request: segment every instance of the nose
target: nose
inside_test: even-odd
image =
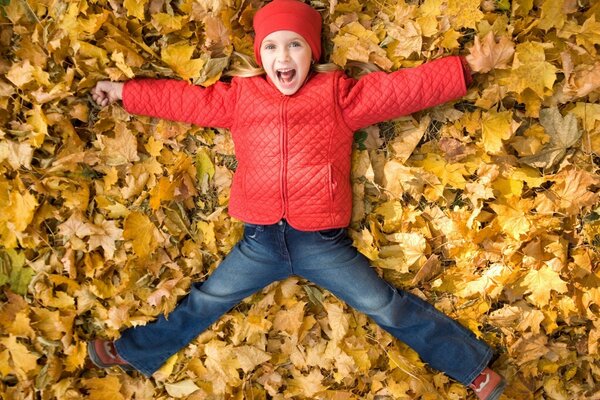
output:
[[[279,51],[278,55],[278,59],[282,61],[285,61],[289,60],[289,50],[285,47],[284,47]]]

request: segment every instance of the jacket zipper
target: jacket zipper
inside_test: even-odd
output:
[[[288,155],[287,152],[288,148],[287,143],[287,120],[286,109],[288,98],[288,96],[284,96],[283,100],[280,107],[281,141],[280,145],[281,147],[282,160],[281,163],[281,192],[282,200],[283,214],[282,218],[287,218],[288,205],[287,204],[287,165],[288,161],[287,159]]]

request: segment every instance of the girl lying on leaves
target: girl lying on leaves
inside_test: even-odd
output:
[[[121,99],[127,112],[231,130],[238,162],[231,189],[229,214],[245,223],[244,236],[205,282],[193,285],[190,292],[168,317],[161,316],[153,323],[124,331],[116,342],[97,339],[88,344],[89,357],[97,366],[105,368],[117,365],[125,369],[136,369],[149,377],[172,355],[185,346],[240,301],[275,281],[294,275],[310,280],[370,317],[391,334],[417,351],[423,361],[473,389],[480,399],[492,400],[500,397],[505,385],[504,379],[489,368],[492,350],[471,332],[421,299],[392,286],[378,276],[365,257],[354,248],[346,230],[351,218],[352,193],[350,178],[353,132],[360,128],[408,114],[464,96],[470,80],[470,70],[463,58],[452,56],[391,73],[373,72],[356,81],[340,71],[316,72],[314,66],[321,56],[321,16],[316,10],[297,0],[274,0],[256,13],[253,23],[255,31],[254,53],[266,75],[232,79],[230,83],[219,82],[207,88],[196,87],[183,81],[151,79],[137,79],[123,83],[100,81],[93,90],[93,99],[102,107]]]

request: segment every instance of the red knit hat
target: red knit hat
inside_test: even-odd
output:
[[[321,54],[321,28],[322,22],[320,14],[309,5],[297,0],[274,0],[257,11],[253,20],[253,25],[255,33],[254,50],[256,59],[259,65],[263,65],[260,55],[260,47],[265,37],[276,31],[283,30],[287,30],[295,32],[301,35],[310,46],[313,60],[318,61]]]

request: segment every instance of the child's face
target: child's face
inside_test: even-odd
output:
[[[295,32],[282,30],[274,32],[265,37],[261,44],[260,51],[263,67],[267,75],[282,94],[286,95],[291,95],[297,92],[303,85],[310,69],[312,55],[310,47],[303,37]]]

